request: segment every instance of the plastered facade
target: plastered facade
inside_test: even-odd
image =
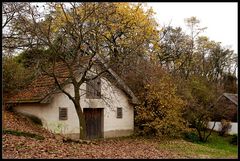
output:
[[[134,128],[134,116],[133,107],[129,104],[127,96],[119,89],[112,84],[105,78],[101,78],[101,92],[102,96],[101,99],[87,99],[85,94],[86,90],[86,84],[84,83],[80,88],[81,102],[80,100],[81,108],[103,108],[103,131],[104,137],[126,136],[132,133]],[[72,136],[79,136],[79,123],[77,114],[74,105],[70,99],[63,93],[57,93],[52,95],[52,99],[50,103],[46,104],[35,103],[25,104],[20,104],[13,109],[18,112],[38,116],[42,121],[44,127],[53,132],[67,135]],[[59,120],[59,107],[66,107],[68,112],[68,120]],[[123,112],[122,118],[117,118],[117,107],[122,107]],[[73,96],[73,85],[66,85],[65,90],[69,92]]]

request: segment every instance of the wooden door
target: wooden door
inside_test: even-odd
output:
[[[102,117],[103,109],[99,108],[84,108],[84,112],[86,123],[86,135],[87,139],[92,139],[99,138],[103,136],[102,134],[103,128],[103,121]]]

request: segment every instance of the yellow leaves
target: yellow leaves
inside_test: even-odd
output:
[[[54,32],[60,31],[58,30],[67,24],[67,23],[71,23],[73,22],[73,18],[71,14],[67,12],[63,5],[64,4],[59,3],[54,6],[55,11],[51,16],[53,17],[53,21],[50,23],[52,23],[51,27],[51,31]],[[47,21],[46,22],[47,24]]]
[[[155,131],[158,135],[164,135],[175,136],[179,135],[179,132],[185,129],[185,124],[184,120],[181,116],[182,109],[184,108],[185,104],[185,103],[181,98],[177,96],[176,91],[176,87],[173,83],[173,80],[167,75],[165,75],[160,78],[159,77],[156,81],[152,81],[151,83],[146,84],[145,88],[147,92],[143,98],[145,103],[141,106],[141,110],[137,110],[137,117],[136,122],[145,122],[149,124],[148,129],[145,129],[145,132],[151,132]],[[138,117],[142,115],[144,116],[148,116],[147,120],[146,117]],[[155,130],[150,130],[153,129]]]
[[[147,11],[147,13],[144,12],[142,6],[141,8],[141,4],[136,5],[127,3],[115,3],[117,7],[116,12],[118,15],[122,17],[122,22],[124,25],[127,21],[128,22],[130,27],[134,28],[136,34],[137,33],[144,33],[145,37],[147,35],[153,34],[155,27],[156,24],[153,23],[153,19],[151,19],[153,12],[149,11]]]

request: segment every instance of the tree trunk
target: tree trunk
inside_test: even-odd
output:
[[[197,128],[197,130],[199,137],[199,141],[203,142],[204,140],[201,133],[201,129]]]
[[[208,135],[205,139],[205,143],[206,142],[208,138],[211,134],[215,126],[216,122],[215,120],[214,123],[214,124]]]
[[[79,130],[80,134],[79,135],[80,139],[85,139],[86,137],[86,126],[85,117],[82,109],[81,108],[80,103],[79,101],[75,103],[75,109],[76,109],[79,121]]]

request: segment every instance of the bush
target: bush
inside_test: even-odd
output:
[[[185,104],[183,100],[175,94],[176,90],[175,86],[172,82],[171,78],[165,74],[164,76],[155,81],[153,80],[145,86],[145,91],[141,99],[144,102],[140,106],[136,108],[136,116],[135,118],[136,124],[141,132],[142,135],[165,136],[174,137],[172,138],[180,137],[181,133],[186,129],[186,124],[183,119],[181,115],[181,111]]]
[[[188,133],[183,133],[184,139],[188,141],[194,142],[198,142],[199,140],[199,138],[197,134],[193,132],[186,132]]]
[[[231,129],[232,125],[231,127],[231,122],[223,119],[222,121],[221,119],[221,124],[219,134],[220,136],[224,136],[227,132],[228,134],[228,131]]]
[[[231,138],[230,144],[237,145],[238,145],[238,141],[237,137],[238,139],[237,135],[233,135],[232,140]]]
[[[22,89],[29,83],[30,83],[33,78],[33,74],[34,70],[32,69],[25,69],[21,63],[20,65],[17,61],[16,63],[15,57],[9,56],[4,56],[3,59],[3,66],[2,64],[3,72],[3,93],[7,95],[8,94],[12,94],[17,91]]]
[[[183,111],[183,116],[192,128],[196,129],[199,139],[202,142],[206,142],[207,140],[210,136],[213,130],[214,129],[209,130],[208,124],[212,119],[213,114],[216,112],[215,108],[213,104],[216,98],[214,90],[214,86],[210,83],[204,78],[200,76],[195,76],[190,79],[184,83],[183,87],[179,85],[179,94],[183,94],[182,95],[187,102],[187,106],[186,107]]]

